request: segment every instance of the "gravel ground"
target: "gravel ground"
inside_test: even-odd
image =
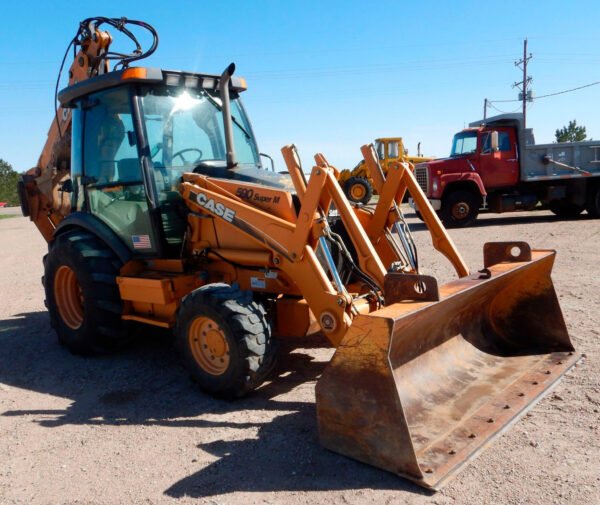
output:
[[[553,276],[573,343],[586,357],[549,395],[453,479],[440,493],[428,492],[403,479],[327,451],[318,445],[313,387],[333,351],[315,340],[285,345],[276,378],[248,398],[232,403],[215,400],[198,392],[190,382],[167,335],[141,332],[133,346],[118,355],[87,359],[71,355],[58,345],[44,308],[40,281],[45,243],[33,225],[21,217],[0,220],[0,472],[0,504],[184,504],[319,503],[436,504],[600,504],[600,277],[597,273],[600,244],[600,220],[560,221],[547,212],[483,216],[473,228],[450,231],[470,267],[481,268],[483,242],[502,240],[524,240],[536,247],[559,250]],[[451,271],[433,250],[422,224],[409,215],[425,268],[443,281],[451,278]]]

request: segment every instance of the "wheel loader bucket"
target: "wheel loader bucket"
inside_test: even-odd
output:
[[[439,289],[439,301],[405,301],[389,304],[378,311],[356,317],[317,384],[317,409],[321,442],[328,449],[398,474],[426,487],[438,488],[463,465],[539,400],[578,359],[571,344],[550,276],[555,254],[551,251],[532,251],[523,243],[516,255],[504,244],[486,244],[484,252],[486,270],[444,285]],[[432,290],[431,283],[425,283],[416,291]]]

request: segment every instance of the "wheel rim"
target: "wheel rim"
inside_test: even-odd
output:
[[[63,265],[57,270],[54,280],[54,291],[55,299],[60,316],[65,325],[74,330],[80,328],[83,323],[84,315],[83,296],[82,291],[74,271],[70,267]]]
[[[452,208],[452,215],[454,219],[458,220],[462,220],[466,218],[469,214],[470,210],[470,206],[465,202],[457,202]]]
[[[230,361],[229,346],[224,331],[212,318],[200,316],[193,320],[189,327],[188,334],[188,342],[194,358],[198,365],[207,373],[211,375],[222,375],[228,369]]]
[[[366,190],[363,185],[359,184],[355,184],[351,186],[350,190],[350,194],[353,199],[360,200],[365,196],[366,192]]]

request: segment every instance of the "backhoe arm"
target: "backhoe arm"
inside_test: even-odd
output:
[[[67,108],[59,107],[49,130],[47,139],[36,166],[25,173],[22,183],[21,197],[30,217],[47,241],[51,241],[55,227],[70,211],[70,192],[60,190],[62,186],[70,177],[71,147],[71,111]],[[69,86],[108,71],[108,61],[101,56],[107,52],[112,40],[108,32],[97,29],[93,21],[85,26],[81,26],[73,42],[79,48],[69,69]]]
[[[23,175],[18,188],[24,215],[29,216],[48,242],[52,239],[55,228],[71,209],[71,190],[64,184],[70,179],[71,165],[71,109],[60,106],[56,111],[55,117],[50,127],[45,145],[36,165]],[[109,60],[119,60],[115,67],[120,64],[125,69],[130,62],[147,57],[155,51],[158,44],[158,36],[154,28],[142,21],[115,18],[95,17],[82,21],[66,52],[57,81],[58,86],[62,69],[72,45],[74,50],[73,59],[68,72],[68,87],[105,73],[109,72]],[[128,37],[137,46],[131,54],[108,52],[113,39],[109,32],[99,28],[102,24],[107,24]],[[150,48],[144,51],[133,33],[126,27],[131,24],[141,27],[150,32],[153,38],[153,42]]]

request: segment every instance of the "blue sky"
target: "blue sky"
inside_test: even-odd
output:
[[[484,99],[513,99],[518,92],[510,86],[522,76],[513,63],[522,56],[522,41],[527,36],[533,57],[530,63],[534,94],[542,95],[600,80],[600,32],[597,28],[600,4],[592,1],[497,2],[465,1],[444,2],[274,1],[155,1],[88,4],[62,1],[4,3],[4,24],[0,34],[0,156],[22,172],[36,163],[52,119],[54,82],[63,53],[81,19],[96,15],[141,19],[155,26],[161,38],[157,52],[143,65],[217,73],[234,60],[238,74],[246,77],[250,89],[243,95],[261,150],[274,156],[278,170],[283,168],[279,149],[288,142],[298,145],[306,168],[310,166],[313,153],[322,152],[338,168],[353,167],[360,158],[359,146],[381,136],[401,136],[412,153],[420,140],[425,155],[446,156],[450,150],[451,136],[469,122],[481,118]],[[589,137],[600,138],[599,85],[581,91],[535,101],[528,111],[528,125],[534,128],[537,142],[553,141],[555,129],[574,119],[587,127]],[[519,103],[495,104],[505,112],[519,108]],[[118,38],[111,48],[129,48]]]

